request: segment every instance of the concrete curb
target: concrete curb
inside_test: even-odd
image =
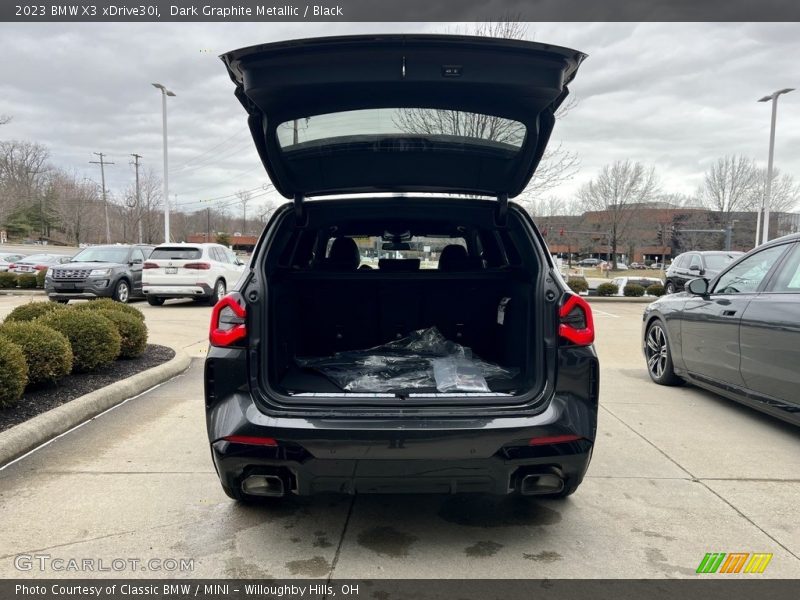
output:
[[[45,412],[0,433],[0,467],[78,425],[93,418],[112,407],[157,385],[183,372],[190,366],[191,358],[181,350],[174,348],[175,356],[167,362],[79,397],[63,405]]]
[[[0,296],[4,295],[13,296],[46,296],[44,290],[40,289],[7,289],[0,289]]]
[[[595,296],[581,296],[590,303],[596,302],[603,303],[607,302],[612,303],[650,303],[656,300],[658,298],[649,296],[635,297]]]

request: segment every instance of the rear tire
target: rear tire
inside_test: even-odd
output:
[[[164,298],[153,296],[148,295],[147,297],[147,301],[149,305],[154,306],[160,306],[164,304]]]
[[[226,294],[226,284],[224,280],[220,279],[215,282],[214,288],[211,294],[208,299],[208,304],[212,307],[216,305],[219,300]]]
[[[122,279],[118,281],[115,287],[112,297],[115,301],[125,304],[127,304],[130,298],[130,286],[127,280]]]
[[[680,385],[684,381],[674,373],[670,347],[664,323],[657,318],[648,327],[645,336],[645,355],[647,362],[648,373],[653,381],[659,385],[672,386]]]
[[[665,288],[665,293],[668,294],[673,294],[676,292],[676,288],[673,282],[672,281],[668,281]]]
[[[64,299],[51,298],[49,299],[52,303],[53,302],[60,304],[66,304],[70,301],[68,299]]]

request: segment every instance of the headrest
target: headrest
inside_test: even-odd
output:
[[[341,270],[357,270],[360,262],[360,253],[357,244],[353,239],[345,237],[335,238],[330,249],[329,255],[325,263],[326,268]]]
[[[444,247],[441,253],[439,260],[438,269],[442,271],[470,271],[483,269],[483,261],[478,257],[469,257],[466,250],[463,246],[452,244]]]

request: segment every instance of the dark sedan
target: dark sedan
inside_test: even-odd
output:
[[[796,424],[800,424],[800,283],[800,233],[774,240],[755,249],[737,260],[712,279],[696,278],[689,282],[685,292],[663,297],[648,306],[643,315],[643,348],[651,380],[662,385],[675,385],[687,381]]]

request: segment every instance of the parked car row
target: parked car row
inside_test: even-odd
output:
[[[797,367],[800,363],[800,234],[794,234],[771,241],[744,254],[736,252],[693,252],[678,256],[667,274],[668,285],[685,291],[662,297],[648,306],[643,314],[642,345],[649,377],[657,384],[674,385],[689,382],[796,424],[800,424],[800,371]]]
[[[69,256],[50,254],[37,254],[29,256],[11,255],[4,255],[2,262],[0,262],[0,271],[4,271],[21,274],[35,274],[52,266],[64,263],[70,260]]]
[[[50,254],[38,254],[27,256],[16,254],[0,254],[0,271],[23,274],[47,271],[43,287],[50,301],[66,303],[74,299],[88,299],[107,297],[125,303],[133,299],[146,299],[152,305],[162,305],[167,298],[191,298],[214,305],[238,279],[245,265],[231,250],[220,244],[191,244],[177,243],[158,246],[133,244],[99,245],[88,246],[73,256]]]

